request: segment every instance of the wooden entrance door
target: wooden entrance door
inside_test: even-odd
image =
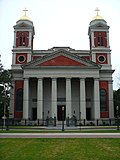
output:
[[[87,120],[91,120],[91,108],[86,108],[86,118]]]
[[[36,120],[37,118],[37,108],[32,108],[32,120]]]
[[[61,106],[60,104],[58,107],[57,105],[57,120],[60,121],[65,120],[66,114],[66,106],[64,105]],[[62,107],[64,107],[64,110],[62,110]]]

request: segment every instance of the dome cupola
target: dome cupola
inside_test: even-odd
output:
[[[26,15],[26,13],[28,10],[26,8],[22,11],[26,12],[24,14],[17,22],[18,23],[22,21],[27,21],[31,23],[33,23],[31,19]]]

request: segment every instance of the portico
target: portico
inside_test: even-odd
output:
[[[100,117],[100,113],[99,98],[99,90],[96,90],[97,86],[100,86],[96,84],[96,79],[90,78],[75,78],[62,77],[49,78],[43,77],[41,78],[32,78],[24,79],[24,85],[25,90],[23,94],[24,95],[23,104],[23,119],[33,119],[33,116],[37,121],[37,119],[42,120],[47,118],[47,116],[52,118],[56,117],[58,121],[60,116],[61,116],[60,107],[64,106],[65,108],[65,118],[69,117],[70,118],[74,115],[79,121],[79,115],[81,111],[81,119],[99,119]],[[89,113],[87,113],[87,115],[89,114],[89,117],[86,117],[86,113],[89,107]],[[91,83],[91,88],[87,87],[90,86],[87,84]],[[36,116],[32,114],[35,114],[34,111],[36,108]],[[94,99],[92,101],[92,95],[94,95]],[[98,91],[98,93],[95,92]]]

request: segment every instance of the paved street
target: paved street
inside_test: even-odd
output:
[[[0,133],[0,138],[120,138],[120,133]]]

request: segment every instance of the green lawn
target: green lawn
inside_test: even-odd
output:
[[[86,138],[88,139],[0,139],[0,160],[119,160],[120,158],[120,139],[92,139]]]

